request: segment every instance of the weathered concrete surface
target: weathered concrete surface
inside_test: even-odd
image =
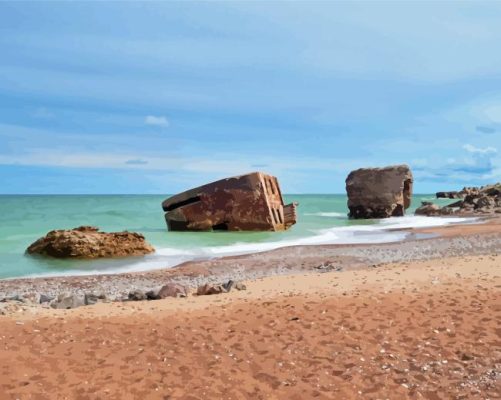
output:
[[[110,233],[100,232],[98,228],[89,226],[83,226],[69,230],[57,230],[51,231],[45,236],[39,239],[30,245],[26,251],[28,254],[38,254],[58,258],[89,258],[137,256],[151,253],[155,251],[153,247],[147,243],[143,235],[133,232],[114,232]]]
[[[186,191],[166,199],[162,204],[168,228],[174,231],[203,231],[218,230],[241,231],[279,231],[287,229],[296,222],[296,204],[284,205],[279,185],[276,177],[259,172],[224,179]]]
[[[403,216],[406,209],[410,206],[411,200],[413,179],[411,171],[407,165],[397,165],[381,168],[362,168],[351,172],[346,179],[346,187],[348,198],[349,217],[357,219],[368,218],[385,218],[393,216]]]

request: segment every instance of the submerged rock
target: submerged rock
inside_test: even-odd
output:
[[[403,216],[406,209],[410,206],[411,202],[413,179],[412,173],[407,165],[397,165],[381,168],[363,168],[351,172],[346,179],[346,187],[348,198],[349,217],[357,219],[378,218],[386,218],[394,216]]]
[[[248,174],[224,179],[195,188],[168,198],[162,204],[168,229],[174,231],[204,231],[217,230],[240,231],[280,231],[285,230],[296,223],[296,203],[285,205],[284,204],[277,178],[260,172],[256,172]]]
[[[110,257],[138,256],[154,252],[154,248],[146,242],[144,236],[138,233],[130,232],[113,232],[111,233],[99,232],[99,228],[87,226],[82,226],[77,228],[68,230],[58,230],[50,231],[46,236],[39,239],[28,247],[27,253],[32,254],[38,254],[58,258],[84,258],[89,259],[93,258]]]

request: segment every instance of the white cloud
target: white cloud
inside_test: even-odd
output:
[[[483,148],[476,147],[470,144],[465,144],[464,146],[463,144],[463,149],[471,153],[482,154],[493,154],[497,153],[497,149],[491,146],[490,146]]]
[[[148,125],[156,126],[161,127],[167,127],[169,126],[169,122],[165,116],[157,116],[149,115],[145,117],[145,124]]]

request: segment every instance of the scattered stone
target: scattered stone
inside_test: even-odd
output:
[[[214,285],[207,283],[197,288],[197,295],[209,295],[225,293],[226,291],[222,285]]]
[[[333,271],[342,271],[343,269],[343,267],[338,265],[334,265],[334,264],[330,262],[326,262],[314,267],[316,269],[320,272],[323,273]]]
[[[98,303],[106,302],[107,298],[105,294],[86,293],[84,296],[84,301],[85,305],[92,305]]]
[[[22,295],[16,294],[15,295],[8,297],[6,297],[0,300],[0,302],[5,302],[14,301],[21,302],[25,302],[25,300]]]
[[[128,293],[128,300],[133,301],[138,301],[147,300],[148,298],[145,292],[144,292],[140,290],[135,290]]]
[[[99,232],[99,228],[88,226],[83,226],[69,230],[58,230],[50,231],[46,236],[39,239],[29,246],[27,250],[27,254],[36,254],[58,258],[84,258],[88,259],[106,257],[115,257],[136,256],[148,254],[154,252],[154,248],[146,242],[144,236],[138,233],[132,232],[115,232],[111,233]]]
[[[39,300],[39,304],[48,303],[55,299],[54,298],[53,296],[49,296],[44,294],[41,294]]]
[[[222,285],[226,292],[230,292],[233,287],[235,283],[233,280],[229,280],[228,282]]]
[[[236,282],[234,286],[236,290],[243,291],[241,290],[245,290],[247,289],[246,285],[240,282]]]
[[[72,309],[86,305],[83,297],[75,294],[61,294],[49,305],[53,308],[58,309]]]
[[[157,298],[162,299],[169,297],[183,297],[181,298],[187,297],[188,293],[186,287],[178,284],[173,283],[169,283],[165,285],[158,291],[157,296]]]
[[[413,176],[408,165],[396,165],[383,168],[362,168],[351,172],[346,179],[346,187],[348,198],[349,217],[357,219],[380,218],[386,218],[394,216],[403,216],[406,209],[410,206],[412,193]]]

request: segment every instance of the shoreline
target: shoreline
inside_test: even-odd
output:
[[[303,245],[284,247],[261,252],[184,262],[174,267],[138,272],[108,274],[14,278],[0,280],[0,298],[36,292],[52,296],[65,292],[82,294],[86,292],[102,293],[112,300],[121,300],[132,290],[150,290],[171,282],[179,283],[191,288],[207,283],[219,283],[230,280],[251,280],[274,275],[288,275],[305,272],[318,272],[320,266],[327,263],[333,268],[345,271],[393,262],[438,258],[453,255],[474,255],[489,254],[501,248],[501,218],[484,218],[481,223],[458,224],[427,228],[400,229],[409,235],[404,241],[386,243],[360,244]],[[419,235],[433,235],[427,238],[419,238]]]

